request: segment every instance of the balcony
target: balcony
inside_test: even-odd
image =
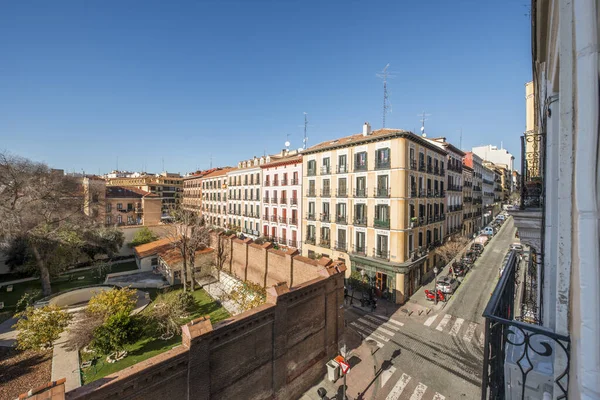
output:
[[[265,180],[264,182],[264,186],[268,186],[266,187],[270,186],[270,181],[269,180]]]
[[[501,277],[493,292],[484,312],[485,324],[482,385],[482,399],[498,400],[508,398],[541,398],[542,393],[532,391],[539,385],[539,379],[535,379],[535,375],[544,374],[555,384],[546,385],[551,392],[549,398],[567,399],[567,392],[569,377],[570,351],[570,337],[559,334],[538,324],[525,322],[528,318],[523,312],[524,306],[518,307],[520,286],[518,277],[522,275],[519,271],[519,258],[513,250],[506,259]],[[512,369],[511,376],[506,373],[508,368]],[[531,370],[538,374],[530,374]],[[527,297],[522,299],[527,303]]]
[[[414,188],[411,188],[410,193],[410,197],[412,198],[416,198],[418,193],[416,189],[416,188],[412,187]]]
[[[412,229],[420,226],[419,219],[416,217],[411,217],[409,220],[409,228]]]
[[[362,256],[366,256],[366,250],[365,246],[354,246],[352,253],[358,255]]]
[[[271,222],[278,222],[278,216],[276,215],[272,215],[271,218]]]
[[[288,180],[286,179],[282,179],[281,182],[281,186],[287,186],[288,184]]]
[[[390,197],[391,193],[391,189],[389,188],[384,188],[378,187],[374,189],[374,197],[384,198],[389,197]]]
[[[290,185],[294,186],[295,185],[299,185],[300,183],[298,179],[291,179],[290,181]]]
[[[308,237],[306,238],[304,243],[307,244],[311,245],[315,245],[316,241],[315,237]]]
[[[356,163],[354,166],[354,170],[355,172],[360,171],[367,171],[367,166],[366,161],[364,164]]]
[[[306,215],[306,219],[311,221],[315,221],[316,219],[315,213],[307,213]]]
[[[375,228],[380,228],[389,229],[390,227],[390,220],[388,219],[379,219],[375,218],[373,224]]]
[[[353,224],[357,226],[366,226],[367,224],[367,218],[365,217],[363,218],[355,218]]]
[[[348,169],[347,165],[343,164],[344,165],[338,165],[336,168],[336,173],[339,174],[344,174],[349,172]]]
[[[362,188],[360,189],[355,189],[354,192],[354,197],[360,198],[364,198],[367,197],[367,190],[366,188]]]
[[[321,197],[331,197],[331,192],[330,188],[323,188],[321,191]]]
[[[347,251],[347,246],[346,242],[335,241],[335,250],[342,251]]]
[[[331,170],[330,166],[322,166],[320,170],[320,175],[329,175],[331,174]]]
[[[279,201],[279,204],[287,204],[287,198],[283,197],[281,197]]]
[[[344,198],[348,196],[347,189],[345,188],[341,189],[336,189],[336,197],[339,197]]]
[[[298,219],[296,218],[289,218],[288,223],[290,225],[297,226],[298,224]]]
[[[389,261],[390,257],[390,252],[386,249],[382,249],[374,248],[373,251],[373,257],[375,258],[382,259],[388,261]]]
[[[418,197],[423,198],[427,196],[427,191],[425,189],[421,189],[418,194]]]
[[[431,164],[427,164],[427,172],[429,173],[433,173],[433,166]]]
[[[409,163],[411,171],[412,170],[416,170],[417,168],[417,161],[414,159],[410,159],[410,163]]]
[[[297,206],[298,204],[298,199],[293,197],[291,199],[290,197],[290,202],[289,204],[293,206]]]
[[[420,162],[422,163],[419,163],[419,171],[421,172],[425,172],[426,168],[426,164],[424,162]]]
[[[276,197],[272,197],[274,198],[271,198],[271,204],[278,204],[278,199]]]
[[[320,247],[329,248],[331,247],[330,240],[328,239],[321,239],[319,243],[319,245]]]
[[[287,243],[289,247],[298,248],[299,248],[299,242],[295,240],[289,239]]]
[[[273,180],[272,185],[273,186],[279,186],[279,181],[277,180]]]
[[[440,173],[440,171],[439,166],[434,166],[434,172],[432,172],[436,175],[439,175]]]
[[[389,169],[391,165],[389,158],[388,160],[378,161],[377,161],[375,165],[375,169]]]
[[[440,176],[445,176],[445,170],[442,166],[440,169]]]
[[[330,214],[324,213],[322,213],[320,217],[321,222],[330,222]]]
[[[307,176],[316,176],[316,169],[308,169],[307,172]]]
[[[286,224],[287,222],[287,218],[283,216],[279,216],[278,221],[279,219],[279,223]]]
[[[339,215],[337,216],[336,217],[336,223],[341,224],[347,224],[347,216],[345,215]]]
[[[263,199],[263,203],[268,204],[269,204],[270,200],[269,197],[264,197]]]
[[[316,190],[314,189],[309,189],[308,191],[307,189],[306,196],[309,197],[316,197]]]

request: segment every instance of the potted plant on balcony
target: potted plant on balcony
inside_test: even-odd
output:
[[[410,220],[410,227],[413,228],[414,228],[414,227],[418,220],[417,217],[411,217]]]

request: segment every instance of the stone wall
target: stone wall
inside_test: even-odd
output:
[[[87,385],[68,392],[65,398],[71,400],[95,400],[111,398],[127,400],[134,399],[155,400],[168,398],[179,399],[219,400],[232,399],[296,399],[325,375],[325,363],[337,354],[337,347],[344,330],[343,311],[343,283],[345,264],[328,261],[318,269],[317,277],[290,289],[287,284],[281,283],[267,289],[267,303],[249,311],[221,322],[213,326],[208,318],[200,318],[184,326],[181,346]],[[280,260],[286,256],[277,253]]]

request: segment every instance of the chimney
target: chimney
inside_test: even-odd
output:
[[[371,134],[371,127],[369,123],[367,122],[365,122],[363,126],[363,136],[367,136]]]

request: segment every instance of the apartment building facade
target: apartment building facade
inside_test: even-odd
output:
[[[228,217],[228,207],[227,190],[228,186],[227,177],[227,173],[233,170],[233,168],[226,167],[207,174],[201,178],[202,184],[201,188],[202,192],[202,214],[209,225],[226,229],[230,227]]]
[[[107,186],[105,180],[95,177],[84,177],[82,181],[85,196],[84,211],[85,214],[91,216],[97,221],[107,226],[117,226],[156,225],[161,223],[162,211],[161,213],[162,203],[158,195],[133,187]]]
[[[169,210],[179,202],[183,194],[183,179],[180,174],[164,172],[163,173],[154,175],[147,175],[143,174],[138,177],[128,177],[106,178],[106,186],[112,186],[131,187],[155,194],[161,199],[161,218],[164,220],[169,219]]]
[[[343,258],[353,271],[364,273],[372,282],[378,295],[401,304],[420,287],[422,280],[432,273],[435,257],[432,250],[441,243],[444,237],[446,163],[447,151],[412,132],[390,129],[371,131],[369,124],[364,124],[363,133],[321,143],[303,152],[303,244],[302,253],[308,257],[324,253],[333,259]]]
[[[477,146],[472,148],[472,151],[484,160],[499,164],[503,164],[507,165],[510,170],[514,170],[514,156],[501,146],[501,148],[490,144],[491,145]]]
[[[302,246],[302,182],[303,175],[302,156],[296,151],[288,152],[283,156],[269,158],[269,162],[261,166],[263,179],[262,194],[262,208],[263,212],[262,219],[262,235],[277,245],[291,247],[301,250]]]
[[[217,168],[213,168],[205,171],[197,171],[188,175],[183,178],[183,184],[182,207],[183,209],[196,212],[201,215],[202,213],[202,178],[206,175],[217,170]]]
[[[483,220],[484,225],[488,224],[492,218],[492,212],[495,200],[495,171],[483,165],[482,168],[482,172],[483,214],[484,219]]]
[[[473,204],[473,169],[465,164],[464,163],[462,168],[463,188],[462,194],[463,198],[463,214],[462,235],[468,237],[472,236],[475,232],[474,214],[476,209]]]
[[[238,230],[247,236],[255,239],[260,236],[261,226],[261,191],[262,171],[261,166],[267,162],[268,157],[254,157],[253,159],[242,161],[238,163],[238,167],[232,170],[227,173],[228,189],[228,215],[227,222],[230,229]]]
[[[484,224],[483,221],[483,166],[481,157],[478,156],[472,152],[465,152],[465,156],[463,162],[463,164],[469,167],[473,170],[472,177],[472,190],[473,198],[472,205],[473,215],[474,231],[479,232],[482,228]]]
[[[433,143],[444,148],[447,153],[446,184],[446,209],[447,211],[445,223],[446,236],[462,233],[463,215],[463,178],[462,174],[463,170],[463,160],[465,153],[445,140],[446,138],[429,139]]]

